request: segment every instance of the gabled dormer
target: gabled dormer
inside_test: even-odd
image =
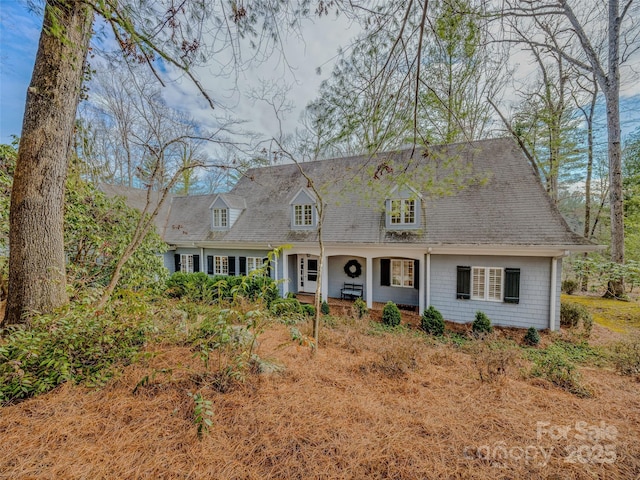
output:
[[[409,230],[421,228],[421,220],[422,198],[419,192],[408,186],[400,187],[396,186],[390,193],[385,203],[385,222],[387,230]]]
[[[228,194],[219,194],[213,201],[210,206],[211,216],[211,230],[227,230],[232,227],[235,222],[246,207],[245,199],[236,195]]]
[[[291,227],[292,230],[304,230],[315,229],[317,222],[317,215],[315,205],[316,203],[314,195],[310,191],[305,188],[301,188],[294,196],[290,203]]]

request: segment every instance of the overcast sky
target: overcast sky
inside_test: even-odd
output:
[[[222,79],[209,67],[196,71],[200,80],[219,107],[216,114],[226,110],[238,118],[249,121],[245,128],[259,132],[266,137],[278,134],[275,118],[267,104],[253,104],[246,96],[250,89],[258,87],[261,79],[274,81],[281,85],[286,85],[289,99],[296,109],[288,114],[284,126],[285,132],[292,132],[295,128],[302,110],[308,102],[315,98],[321,81],[329,76],[339,48],[348,46],[358,32],[357,26],[352,25],[343,17],[325,19],[305,22],[302,28],[304,38],[293,37],[285,40],[285,57],[288,63],[287,68],[281,56],[275,56],[269,61],[255,68],[240,73],[236,82],[232,79]],[[20,135],[26,90],[31,76],[42,20],[40,15],[29,12],[22,0],[0,0],[0,143],[9,143],[12,135]],[[163,90],[169,103],[186,111],[197,121],[204,125],[210,124],[214,114],[189,80],[178,80]],[[622,106],[623,134],[629,133],[640,124],[639,105],[640,82],[631,78],[625,85],[625,95],[636,95],[635,101]],[[526,59],[519,64],[521,72],[533,68]],[[318,67],[322,68],[322,75],[315,74]]]
[[[303,26],[304,38],[292,37],[285,42],[285,57],[275,55],[268,61],[255,68],[240,73],[236,80],[221,78],[209,67],[196,70],[198,77],[219,108],[215,114],[226,111],[247,122],[246,128],[269,135],[276,135],[275,120],[270,108],[263,103],[257,105],[246,96],[252,88],[259,88],[261,80],[271,80],[287,86],[289,99],[296,109],[287,115],[284,131],[292,131],[296,126],[301,110],[316,96],[320,82],[330,74],[339,48],[347,45],[358,32],[358,27],[349,23],[344,17],[325,18],[306,21]],[[28,11],[23,2],[16,0],[0,0],[0,133],[0,143],[9,143],[12,135],[20,135],[26,92],[32,72],[42,20],[39,15]],[[187,79],[178,79],[163,91],[169,103],[186,111],[197,121],[207,125],[214,114],[191,82]],[[320,66],[322,74],[318,75],[316,71]]]

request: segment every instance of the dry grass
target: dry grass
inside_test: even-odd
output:
[[[288,328],[277,324],[262,336],[258,354],[286,366],[285,372],[250,377],[246,383],[224,394],[195,384],[193,372],[201,367],[187,347],[162,347],[148,360],[126,368],[121,376],[99,391],[65,385],[46,395],[0,410],[0,479],[79,479],[148,478],[277,479],[562,478],[637,478],[640,474],[640,401],[637,381],[602,369],[583,369],[582,374],[597,393],[595,398],[579,399],[542,381],[523,378],[509,355],[429,343],[408,333],[368,335],[361,321],[349,325],[323,329],[318,353],[312,357],[310,349],[291,342]],[[210,432],[198,440],[193,419],[193,402],[186,392],[197,392],[212,401],[214,414]],[[616,427],[618,433],[608,440],[576,440],[576,421],[592,426]],[[553,438],[546,431],[538,439],[537,422],[570,429],[566,438]],[[599,447],[609,445],[616,457],[612,463],[599,463]],[[577,447],[586,463],[570,463],[572,448]],[[139,381],[147,375],[151,382],[132,393]],[[551,454],[545,465],[540,448]],[[500,379],[486,382],[486,375]]]

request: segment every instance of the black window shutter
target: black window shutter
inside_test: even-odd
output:
[[[235,263],[236,257],[230,256],[228,258],[228,274],[231,275],[236,275],[236,261]]]
[[[193,271],[195,272],[199,272],[200,270],[200,255],[193,255]]]
[[[414,267],[413,272],[414,280],[413,278],[414,283],[414,287],[415,289],[419,289],[419,282],[420,264],[419,260],[414,260]]]
[[[271,266],[268,257],[264,257],[263,260],[263,265],[266,265],[266,276],[271,277]]]
[[[505,277],[504,298],[504,302],[508,303],[512,303],[519,304],[520,275],[520,268],[505,268]]]
[[[391,259],[382,258],[384,259],[380,259],[380,286],[390,286],[390,282],[391,272],[390,273],[391,265]]]
[[[471,266],[457,266],[457,288],[456,299],[470,299],[470,292],[471,270]]]
[[[239,256],[239,275],[245,276],[247,273],[246,261],[246,257],[241,256],[240,258]]]
[[[207,258],[207,274],[209,275],[213,275],[214,273],[214,257],[210,255],[208,255]]]
[[[180,256],[181,255],[176,253],[174,256],[174,272],[180,272],[181,268]]]

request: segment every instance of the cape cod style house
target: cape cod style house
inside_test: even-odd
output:
[[[493,139],[432,148],[427,153],[412,150],[301,163],[306,179],[294,163],[249,170],[229,193],[181,197],[175,195],[157,220],[162,236],[172,249],[165,254],[165,264],[170,271],[205,272],[210,275],[242,275],[258,267],[274,247],[287,246],[270,265],[270,275],[279,282],[281,292],[314,292],[319,281],[324,297],[362,297],[370,308],[374,301],[416,306],[420,311],[433,304],[447,320],[464,323],[472,321],[477,310],[485,312],[495,325],[559,329],[560,286],[562,259],[571,252],[593,251],[598,247],[570,230],[517,145],[511,139]],[[318,212],[315,204],[321,200],[325,206],[322,227],[325,267],[319,276]]]

